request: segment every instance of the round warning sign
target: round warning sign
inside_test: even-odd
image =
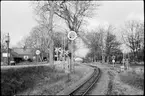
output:
[[[112,57],[113,61],[115,58],[114,54]]]
[[[71,40],[75,40],[77,36],[76,32],[72,31],[71,30],[68,34],[68,38]]]
[[[29,56],[24,56],[23,58],[26,60],[30,59],[29,58]]]
[[[39,55],[40,53],[40,51],[38,50],[36,50],[36,55]]]

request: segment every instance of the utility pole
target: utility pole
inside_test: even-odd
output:
[[[7,61],[9,66],[10,64],[10,60],[9,56],[10,54],[9,49],[9,45],[10,39],[9,32],[6,37],[7,49]]]

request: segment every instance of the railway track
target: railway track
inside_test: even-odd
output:
[[[95,66],[91,65],[88,66],[92,66],[94,69],[94,73],[90,76],[91,77],[84,82],[84,83],[74,90],[69,94],[70,96],[75,95],[86,95],[87,94],[90,89],[91,91],[91,89],[93,86],[99,79],[101,75],[101,70]]]

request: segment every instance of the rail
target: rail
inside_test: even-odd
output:
[[[92,66],[94,68],[94,72],[93,73],[90,77],[91,78],[89,78],[83,83],[73,90],[71,91],[69,95],[71,96],[72,95],[86,95],[89,91],[90,89],[91,91],[91,87],[92,88],[95,83],[96,85],[96,83],[99,79],[101,75],[101,70],[96,66],[90,65],[88,66]]]

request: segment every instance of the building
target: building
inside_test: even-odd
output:
[[[14,48],[12,49],[11,50],[11,55],[14,61],[18,63],[24,61],[34,61],[36,58],[35,50],[34,50],[30,48]]]

